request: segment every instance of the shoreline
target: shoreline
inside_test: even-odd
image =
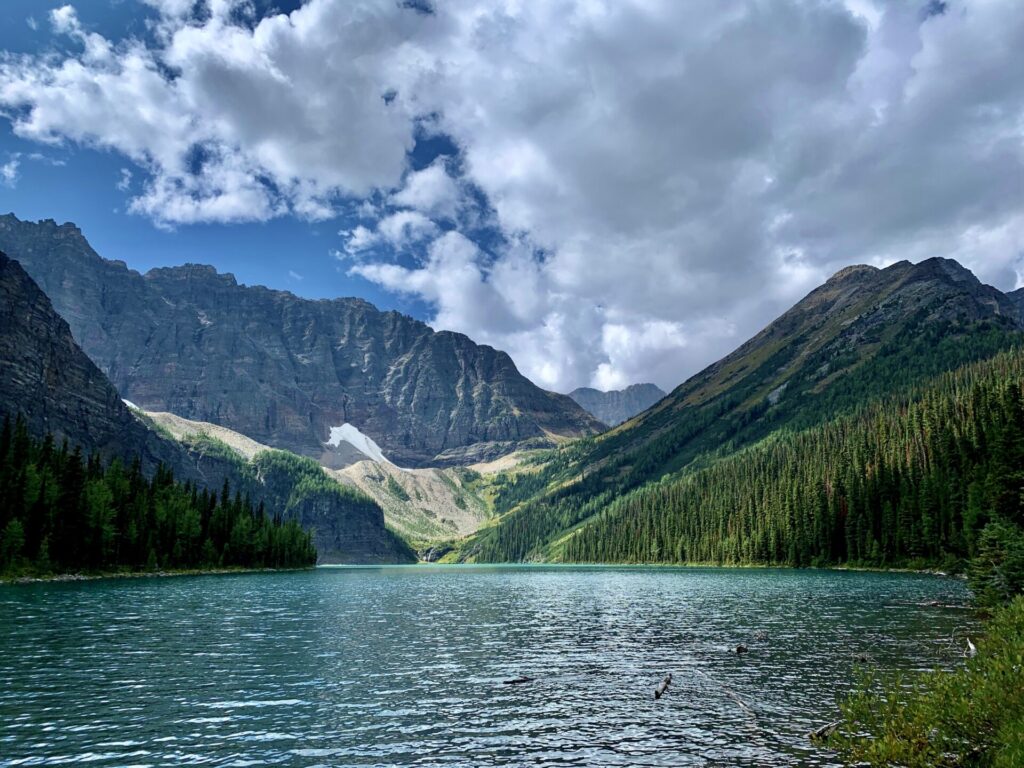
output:
[[[0,585],[15,585],[62,582],[76,582],[115,579],[167,578],[174,577],[219,575],[265,573],[283,573],[313,570],[315,566],[308,567],[282,568],[247,568],[243,567],[190,569],[162,569],[154,571],[112,571],[65,573],[60,573],[30,576],[22,576],[0,577]]]
[[[741,564],[733,565],[697,563],[570,563],[537,561],[512,563],[506,562],[482,563],[478,562],[448,563],[421,560],[415,563],[373,563],[327,564],[323,567],[391,567],[406,566],[421,567],[442,566],[493,567],[516,566],[605,568],[654,568],[747,569],[754,570],[763,569],[910,574],[964,580],[967,574],[950,572],[934,569],[893,568],[845,565],[796,567],[792,566],[757,564]],[[267,573],[283,573],[316,570],[320,565],[306,567],[284,568],[248,568],[242,567],[183,569],[162,569],[155,571],[116,571],[84,572],[13,576],[0,577],[0,585],[9,585],[93,581],[109,579],[132,579]]]
[[[682,568],[736,570],[760,570],[821,571],[882,573],[897,573],[917,575],[925,575],[966,581],[966,572],[944,570],[937,568],[924,568],[838,565],[802,566],[757,563],[725,564],[701,562],[653,563],[631,562],[570,562],[538,560],[534,561],[494,562],[460,561],[452,562],[419,560],[415,565],[431,566],[435,565],[448,566],[458,565],[475,566],[509,566],[522,565],[544,567],[644,568]]]

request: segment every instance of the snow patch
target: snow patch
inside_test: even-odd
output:
[[[380,447],[370,438],[353,425],[347,423],[340,426],[330,428],[330,438],[325,445],[332,447],[338,447],[342,442],[346,442],[371,459],[379,463],[393,464],[383,453]]]

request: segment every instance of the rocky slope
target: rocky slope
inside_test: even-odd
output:
[[[544,557],[548,544],[573,526],[605,509],[611,501],[632,489],[694,466],[703,466],[782,429],[801,429],[853,410],[874,399],[899,392],[911,384],[1021,343],[1024,326],[1024,305],[1018,292],[1010,296],[982,283],[954,260],[930,259],[917,264],[901,262],[883,269],[863,265],[843,269],[730,355],[689,379],[643,414],[585,444],[553,454],[542,478],[498,501],[498,513],[507,513],[500,524],[483,530],[466,549],[466,557],[493,560]]]
[[[541,390],[519,373],[509,356],[455,333],[435,332],[423,323],[395,312],[381,312],[361,299],[305,300],[286,292],[239,285],[233,277],[200,264],[153,270],[142,276],[122,263],[100,258],[73,224],[23,222],[8,214],[0,218],[0,247],[19,260],[70,325],[75,338],[125,397],[147,410],[172,412],[187,418],[224,425],[267,445],[284,448],[336,467],[352,461],[351,455],[336,456],[326,446],[331,428],[350,423],[377,442],[397,465],[419,466],[429,463],[469,463],[498,456],[525,445],[545,445],[562,438],[596,433],[602,426],[568,397]]]
[[[248,493],[256,501],[263,501],[268,512],[298,519],[304,527],[315,527],[315,541],[322,562],[406,562],[413,554],[385,527],[381,508],[365,495],[340,494],[327,487],[308,488],[302,482],[311,469],[279,457],[249,471],[233,457],[199,444],[192,450],[150,428],[150,422],[133,414],[101,371],[76,344],[66,321],[57,314],[47,297],[17,262],[0,252],[0,417],[22,415],[32,435],[41,437],[49,433],[88,454],[97,453],[108,460],[116,457],[129,464],[138,458],[147,475],[163,464],[173,469],[176,477],[216,491],[227,481],[233,489]]]
[[[139,457],[145,471],[153,471],[161,462],[175,467],[181,460],[180,449],[156,435],[132,415],[106,377],[75,343],[67,324],[54,310],[49,300],[17,262],[0,253],[0,413],[13,419],[20,414],[25,419],[30,433],[40,438],[50,432],[58,443],[66,439],[85,453],[98,452],[108,457],[119,457],[129,462]]]
[[[323,468],[323,472],[344,485],[357,489],[376,502],[382,510],[386,525],[411,541],[423,544],[457,538],[475,532],[490,516],[490,507],[480,487],[482,476],[489,474],[489,468],[475,469],[460,467],[401,469],[389,462],[376,462],[364,458],[341,469]],[[232,430],[211,423],[191,421],[170,413],[147,412],[145,417],[183,443],[199,446],[209,437],[226,446],[250,463],[270,448]],[[507,468],[511,464],[504,462],[500,468]]]
[[[652,406],[667,394],[653,383],[632,384],[621,390],[602,391],[587,387],[577,388],[567,395],[597,419],[610,426],[617,426]]]

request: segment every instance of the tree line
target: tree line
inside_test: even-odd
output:
[[[31,438],[23,421],[5,418],[0,435],[0,574],[224,567],[297,567],[315,564],[316,554],[309,534],[293,521],[284,521],[279,514],[267,515],[262,502],[255,506],[248,496],[232,490],[226,480],[219,493],[177,481],[170,470],[161,466],[150,479],[143,474],[138,459],[128,467],[117,458],[106,465],[98,455],[84,456],[78,448],[71,449],[66,441],[58,446],[50,434],[40,440]]]
[[[1021,343],[1021,333],[995,321],[909,321],[898,332],[884,338],[872,356],[860,348],[837,355],[832,349],[817,350],[789,376],[784,394],[774,405],[763,396],[767,386],[800,350],[791,344],[756,362],[756,368],[736,384],[703,394],[698,402],[679,408],[661,408],[646,415],[638,427],[562,446],[542,457],[542,468],[496,479],[495,510],[502,518],[498,524],[484,528],[463,546],[463,557],[483,561],[513,561],[552,557],[565,535],[633,492],[666,478],[683,476],[778,434],[801,431],[862,410],[867,403],[900,395],[921,387],[943,373],[977,361],[986,360]],[[699,375],[671,395],[680,402],[704,385]],[[828,386],[822,387],[822,376],[829,378]]]
[[[972,559],[978,590],[1011,593],[1024,586],[1024,543],[1022,539],[1024,476],[1024,352],[1013,350],[948,373],[909,393],[864,405],[854,413],[799,432],[785,431],[697,471],[669,477],[614,500],[566,542],[563,555],[569,561],[658,563],[677,562],[803,566],[843,563],[878,566],[956,563]]]

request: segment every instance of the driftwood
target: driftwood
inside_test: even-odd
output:
[[[809,733],[808,738],[813,742],[822,741],[826,740],[837,731],[842,721],[834,721],[836,722],[829,723]]]
[[[666,693],[668,688],[672,681],[672,675],[670,672],[656,688],[654,696],[656,700]]]
[[[526,683],[532,681],[532,678],[523,676],[503,681],[503,684],[509,685],[520,684]]]

